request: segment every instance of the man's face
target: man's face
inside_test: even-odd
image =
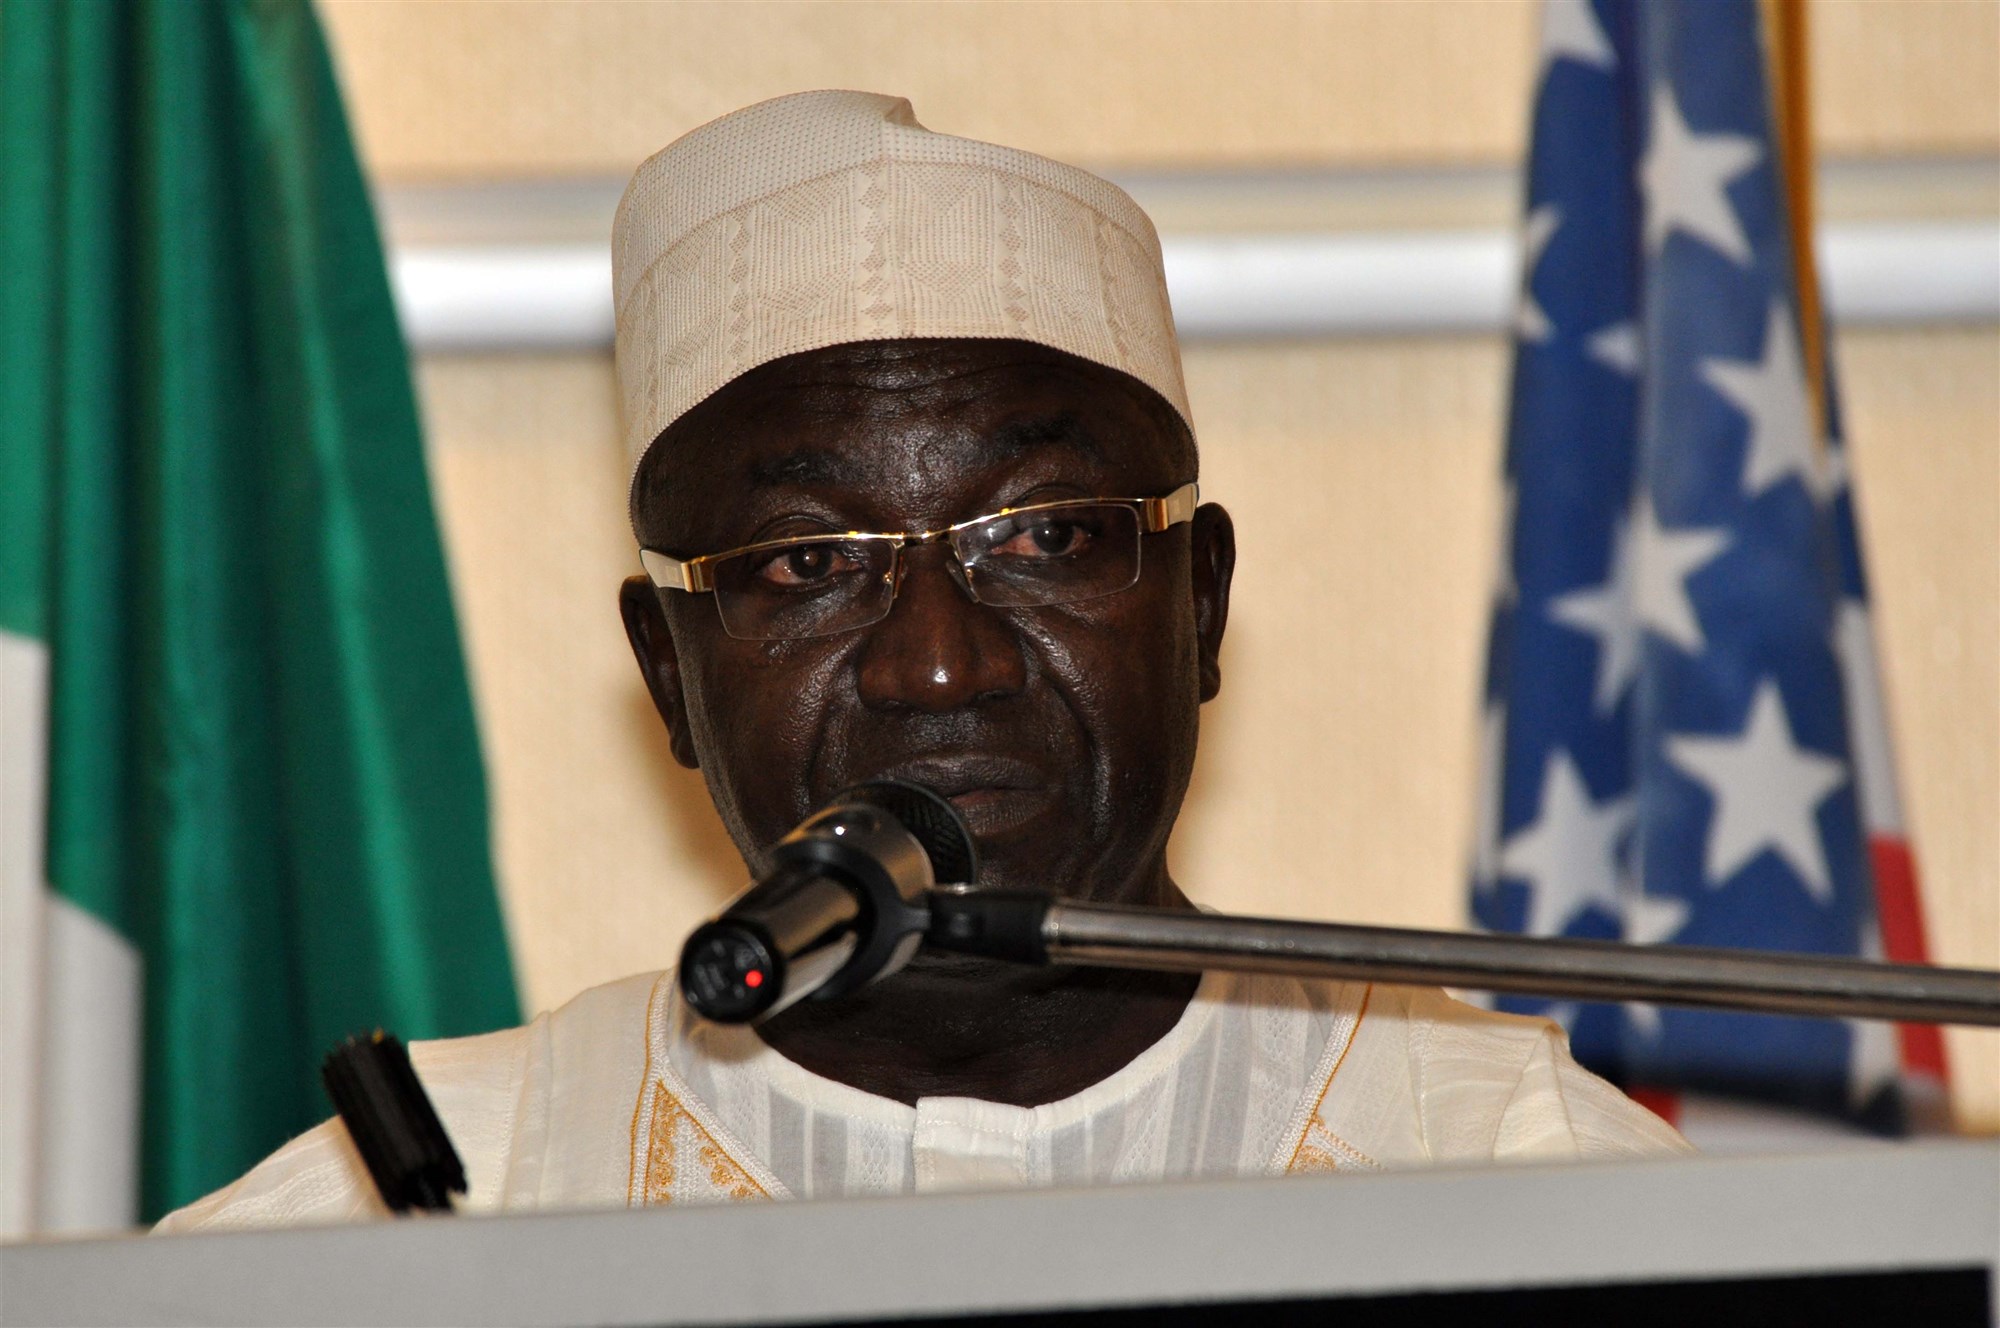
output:
[[[1050,890],[1069,897],[1164,903],[1164,847],[1190,776],[1200,701],[1213,692],[1234,549],[1226,516],[1211,506],[1189,523],[1143,537],[1139,583],[1107,597],[1058,607],[1002,608],[975,603],[952,577],[945,545],[907,546],[904,580],[889,616],[873,625],[815,639],[760,643],[726,635],[712,596],[627,588],[627,628],[682,761],[700,766],[727,828],[750,861],[841,788],[879,776],[915,779],[950,797],[980,842],[983,886]],[[1005,507],[1074,498],[1159,496],[1194,478],[1194,454],[1170,409],[1136,381],[1057,351],[1008,340],[874,342],[805,353],[769,364],[732,382],[672,426],[641,478],[637,524],[646,545],[686,557],[822,530],[930,531]]]

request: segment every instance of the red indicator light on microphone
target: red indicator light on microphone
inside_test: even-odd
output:
[[[761,987],[764,981],[764,974],[759,970],[752,969],[745,973],[743,977],[744,984],[747,988],[754,989]]]

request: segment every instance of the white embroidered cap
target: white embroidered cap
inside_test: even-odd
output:
[[[1119,188],[1085,171],[1025,152],[929,131],[917,122],[907,99],[853,91],[816,91],[764,101],[694,129],[640,165],[624,194],[613,231],[617,366],[627,444],[635,463],[664,428],[711,393],[746,371],[789,354],[847,342],[926,337],[1016,338],[1046,345],[1130,374],[1160,393],[1191,424],[1156,233],[1143,211]]]

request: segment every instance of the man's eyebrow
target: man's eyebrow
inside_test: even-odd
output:
[[[1074,413],[1065,412],[1058,415],[1011,421],[997,428],[988,440],[998,460],[1009,460],[1031,451],[1046,447],[1061,447],[1076,451],[1093,461],[1103,462],[1104,454],[1098,443]]]
[[[776,457],[754,462],[750,468],[749,479],[754,487],[764,488],[794,486],[836,486],[856,483],[858,478],[854,464],[840,452],[823,449],[802,448]]]

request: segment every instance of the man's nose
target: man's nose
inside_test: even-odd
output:
[[[906,708],[942,712],[1017,693],[1025,687],[1026,666],[1021,640],[1000,611],[973,601],[962,586],[949,549],[940,545],[906,546],[903,580],[889,616],[872,628],[858,660],[861,701],[874,708]]]

